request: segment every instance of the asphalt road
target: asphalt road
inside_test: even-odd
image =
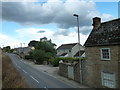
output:
[[[21,74],[22,75],[24,76],[27,82],[31,87],[32,88],[45,88],[47,90],[49,88],[74,88],[74,87],[62,81],[57,79],[57,78],[51,76],[41,71],[36,70],[38,69],[33,68],[28,64],[24,63],[24,61],[16,55],[14,54],[7,54],[10,58],[17,69]]]

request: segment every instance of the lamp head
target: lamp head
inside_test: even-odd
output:
[[[74,14],[72,15],[78,17],[78,15],[76,14]]]

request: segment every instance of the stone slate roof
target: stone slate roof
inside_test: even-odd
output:
[[[73,47],[78,43],[72,43],[68,44],[62,44],[59,48],[58,46],[57,50],[69,50],[73,48],[71,47]]]
[[[107,22],[101,23],[100,27],[97,29],[93,29],[90,34],[84,45],[85,46],[90,47],[88,46],[93,46],[108,45],[120,45],[120,18],[113,20]]]

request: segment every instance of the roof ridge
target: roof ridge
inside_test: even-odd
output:
[[[61,44],[64,45],[74,44],[78,44],[76,43],[70,43],[66,44]]]
[[[120,19],[120,18],[117,18],[115,19],[103,22],[101,24],[112,22]]]

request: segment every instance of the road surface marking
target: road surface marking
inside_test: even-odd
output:
[[[40,82],[34,78],[34,77],[30,75],[30,77],[36,81],[38,83]]]
[[[47,90],[48,90],[47,87],[43,87]]]
[[[24,71],[22,72],[28,73],[26,71],[22,69]]]

